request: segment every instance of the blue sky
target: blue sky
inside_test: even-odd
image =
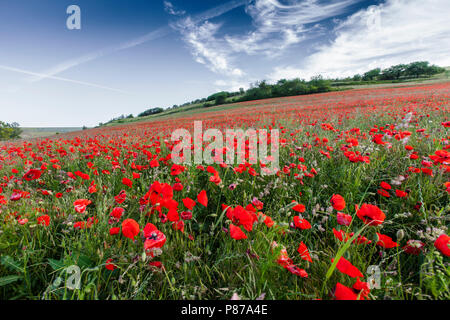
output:
[[[0,120],[10,122],[17,121],[23,126],[93,126],[122,114],[137,114],[151,107],[166,107],[203,97],[220,90],[236,90],[258,80],[275,81],[282,78],[309,78],[320,73],[328,77],[346,76],[366,71],[374,67],[386,67],[393,64],[424,60],[444,66],[450,66],[450,25],[447,18],[450,13],[450,0],[391,0],[369,1],[348,0],[334,1],[312,0],[194,0],[190,1],[106,0],[0,0]],[[69,30],[66,25],[67,7],[74,4],[81,8],[81,30]]]

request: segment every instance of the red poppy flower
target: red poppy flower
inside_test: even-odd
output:
[[[197,198],[198,202],[204,206],[207,207],[208,203],[208,200],[207,195],[205,190],[203,190],[198,194]]]
[[[444,182],[444,186],[446,189],[447,193],[449,193],[450,195],[450,182],[446,182],[445,184]]]
[[[39,216],[37,219],[38,224],[46,226],[49,226],[50,220],[50,219],[49,215],[42,215],[44,216]]]
[[[135,172],[132,173],[132,178],[135,179],[139,179],[140,178],[140,174]]]
[[[334,194],[331,199],[331,201],[330,201],[332,205],[335,210],[340,211],[344,209],[346,205],[345,200],[342,196],[338,194]]]
[[[332,229],[334,235],[338,240],[343,241],[347,241],[349,239],[349,235],[345,232],[342,230],[336,230],[334,227],[333,230]]]
[[[118,227],[113,227],[112,229],[111,227],[109,231],[110,235],[115,235],[119,233],[120,232],[120,228]]]
[[[402,248],[407,254],[418,255],[422,252],[425,245],[424,243],[418,240],[408,240],[406,245]]]
[[[150,263],[149,261],[149,266],[153,268],[154,269],[159,270],[157,269],[161,270],[164,270],[165,268],[163,264],[159,261],[151,261]]]
[[[350,225],[350,224],[352,220],[352,216],[345,214],[341,212],[338,212],[337,215],[337,221],[339,225],[343,225],[347,226]]]
[[[75,223],[74,223],[73,227],[75,228],[73,229],[80,229],[80,230],[84,229],[86,224],[85,221],[79,221]]]
[[[130,188],[132,188],[133,183],[132,180],[131,180],[127,178],[123,178],[122,180],[122,184],[128,186]]]
[[[285,270],[286,269],[293,274],[299,276],[303,278],[307,278],[308,277],[308,273],[303,269],[302,269],[297,266],[293,264],[292,264],[285,266]]]
[[[196,202],[190,198],[187,197],[182,200],[184,205],[187,209],[192,210],[193,208],[196,204]]]
[[[300,255],[302,259],[307,261],[312,262],[312,260],[309,253],[307,246],[302,242],[301,242],[297,250]]]
[[[125,219],[122,223],[122,234],[127,238],[129,238],[133,240],[136,235],[138,235],[140,230],[139,225],[135,220],[131,219]]]
[[[294,216],[294,223],[295,227],[303,230],[310,229],[311,229],[311,225],[306,219],[302,219],[298,216]]]
[[[175,222],[180,220],[179,214],[177,210],[175,209],[170,209],[167,215],[168,220],[172,222]]]
[[[387,192],[387,191],[383,189],[379,189],[380,190],[376,190],[378,191],[376,192],[382,196],[389,198],[390,196],[389,192]]]
[[[264,206],[263,202],[262,202],[255,197],[252,199],[252,203],[258,210],[262,210],[263,208],[263,204]]]
[[[361,300],[368,297],[370,290],[369,286],[367,282],[362,282],[358,277],[357,280],[352,287],[353,291],[358,295],[359,294]]]
[[[263,217],[263,221],[266,226],[270,228],[273,226],[274,226],[275,223],[271,217],[263,214],[260,215]]]
[[[110,214],[110,218],[111,217],[117,220],[117,221],[120,220],[121,217],[125,210],[126,209],[124,209],[120,207],[115,207]]]
[[[175,176],[181,174],[183,171],[184,173],[185,167],[180,165],[174,164],[173,164],[171,168],[171,175]]]
[[[337,269],[343,273],[351,277],[363,277],[363,275],[358,268],[351,264],[352,263],[343,257],[341,257],[336,265]],[[334,258],[330,261],[334,262]]]
[[[92,203],[92,201],[87,199],[79,199],[75,201],[74,200],[73,206],[74,204],[75,211],[79,213],[83,213],[86,211],[86,207],[90,204]]]
[[[182,232],[183,234],[184,232],[184,225],[185,227],[184,221],[180,220],[177,221],[172,223],[172,229],[174,230],[178,230]]]
[[[34,169],[30,169],[23,177],[24,180],[29,181],[35,180],[40,178],[42,173],[40,170]]]
[[[379,225],[383,223],[386,217],[384,213],[381,209],[374,205],[368,204],[363,204],[359,209],[356,205],[356,214],[365,224],[369,224],[373,226],[375,226]]]
[[[305,212],[306,209],[304,205],[302,204],[296,204],[293,208],[292,206],[292,210],[293,210],[297,212],[301,213]],[[295,202],[294,200],[293,202]]]
[[[436,240],[434,244],[435,248],[436,248],[444,255],[448,257],[450,256],[450,238],[448,235],[444,234],[441,234]]]
[[[22,191],[18,190],[14,190],[10,197],[10,200],[13,201],[17,201],[21,199],[23,194]]]
[[[386,190],[391,190],[392,188],[389,184],[383,181],[383,182],[380,183],[381,188],[385,189]]]
[[[232,224],[230,224],[230,228],[229,230],[231,238],[238,240],[247,239],[247,237],[245,233],[238,227]]]
[[[250,211],[245,209],[241,206],[237,206],[236,208],[229,211],[227,211],[227,217],[234,222],[239,224],[243,226],[247,231],[252,231],[254,222],[258,219],[257,218],[256,214]]]
[[[293,264],[293,263],[292,259],[290,259],[286,250],[287,249],[283,247],[280,251],[280,254],[277,260],[277,263],[282,266],[285,267],[286,267]],[[279,245],[275,243],[277,242],[273,242],[272,245],[273,248],[277,247]]]
[[[17,220],[20,225],[26,225],[24,224],[28,223],[29,220],[26,218],[22,218],[24,219],[19,219]]]
[[[191,220],[192,218],[192,212],[188,211],[185,211],[180,214],[182,219],[185,220]]]
[[[117,267],[112,263],[113,259],[110,259],[106,260],[105,264],[105,268],[108,270],[112,271],[116,269]]]
[[[183,186],[181,183],[175,183],[173,186],[173,190],[178,191],[182,191],[184,187]]]
[[[334,291],[334,295],[336,300],[357,300],[357,296],[353,291],[353,290],[345,286],[340,283],[337,283]]]
[[[404,191],[396,189],[398,190],[394,191],[396,192],[396,196],[399,197],[407,197],[408,195],[408,193]]]
[[[160,248],[165,244],[166,240],[166,236],[162,232],[158,230],[156,226],[151,223],[149,223],[144,227],[144,231],[143,229],[145,239],[146,239],[144,243],[144,249],[148,255],[150,253],[152,249],[156,248]]]
[[[119,204],[122,204],[126,199],[126,194],[125,190],[121,190],[119,194],[120,195],[118,195],[114,197],[116,202]]]
[[[397,247],[398,245],[397,243],[393,241],[391,237],[378,233],[376,233],[378,237],[378,241],[376,244],[383,247],[387,249]]]

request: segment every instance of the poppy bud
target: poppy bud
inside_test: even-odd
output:
[[[396,235],[397,239],[397,241],[401,241],[404,238],[405,234],[405,233],[403,229],[399,229],[401,230],[398,230]]]

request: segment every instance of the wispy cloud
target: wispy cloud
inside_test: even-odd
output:
[[[56,65],[51,68],[44,71],[40,73],[40,76],[34,76],[29,79],[30,82],[36,82],[46,78],[49,78],[79,65],[89,62],[110,54],[123,50],[137,46],[146,42],[160,38],[170,33],[172,30],[169,26],[165,26],[157,29],[144,35],[122,43],[118,45],[111,46],[95,51],[89,53],[73,59],[68,60]]]
[[[250,0],[234,0],[226,3],[222,5],[206,11],[194,17],[189,16],[183,19],[171,24],[172,28],[177,31],[182,35],[183,39],[190,48],[193,56],[196,62],[203,64],[212,71],[229,79],[226,81],[221,79],[221,83],[225,82],[234,84],[238,83],[237,79],[245,75],[244,71],[234,66],[234,58],[230,56],[230,51],[223,37],[218,36],[222,24],[218,23],[213,23],[207,20],[220,16],[225,13],[248,4]]]
[[[349,6],[362,0],[345,0],[338,3],[324,3],[314,0],[291,1],[289,5],[285,5],[275,0],[256,0],[252,1],[237,1],[233,3],[228,3],[226,9],[227,11],[245,4],[245,10],[252,20],[253,30],[245,34],[229,35],[221,32],[222,24],[208,21],[207,17],[203,16],[201,21],[188,17],[173,24],[174,29],[181,33],[185,42],[190,48],[194,59],[199,63],[203,64],[212,71],[228,78],[228,80],[221,79],[221,83],[227,83],[234,87],[236,83],[241,83],[243,79],[238,79],[246,74],[238,65],[237,57],[243,53],[247,55],[262,55],[268,57],[274,57],[282,55],[287,48],[323,33],[323,29],[319,22],[328,18],[337,16],[347,11]]]
[[[239,52],[244,52],[250,55],[259,54],[264,54],[270,56],[279,55],[284,50],[307,39],[312,37],[314,33],[321,31],[320,26],[316,24],[328,18],[337,16],[346,12],[350,6],[362,0],[346,0],[333,3],[322,3],[316,0],[291,1],[290,5],[285,5],[276,0],[256,0],[246,7],[246,11],[253,20],[254,30],[244,35],[230,36],[226,36],[227,41],[234,51]],[[312,24],[312,26],[305,26]]]
[[[205,65],[212,71],[226,76],[239,77],[244,74],[242,70],[231,65],[229,57],[226,50],[222,50],[223,46],[220,40],[215,37],[221,26],[220,24],[215,24],[207,21],[199,25],[195,24],[189,17],[182,24],[178,24],[178,27],[183,36],[184,41],[191,47],[192,54],[197,62]]]
[[[172,3],[168,1],[164,1],[164,8],[166,12],[172,15],[178,16],[180,15],[184,15],[186,12],[183,10],[177,10]]]
[[[45,75],[45,78],[67,82],[97,88],[116,92],[126,94],[130,94],[129,92],[122,90],[109,87],[89,82],[81,81],[70,79],[54,76]],[[0,69],[23,74],[29,75],[37,77],[41,77],[44,76],[43,74],[30,71],[17,68],[3,65],[0,65]]]
[[[339,24],[335,29],[336,39],[329,45],[324,45],[306,59],[303,66],[288,66],[276,68],[268,77],[272,80],[297,77],[308,78],[315,75],[320,74],[330,77],[349,76],[366,71],[371,68],[388,66],[401,63],[406,63],[419,60],[424,60],[444,66],[450,65],[450,25],[448,21],[448,12],[450,12],[450,2],[446,0],[387,0],[385,3],[358,11]]]
[[[144,35],[122,43],[104,48],[100,50],[94,51],[76,58],[65,61],[39,73],[41,76],[34,76],[29,79],[30,82],[34,82],[57,75],[65,71],[80,65],[100,58],[112,54],[116,52],[134,47],[147,42],[161,38],[172,32],[174,29],[167,25],[152,31]],[[243,5],[247,3],[247,0],[234,0],[205,11],[195,16],[192,20],[198,23],[221,15],[235,8]]]

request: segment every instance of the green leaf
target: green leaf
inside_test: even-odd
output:
[[[76,260],[76,265],[77,265],[81,268],[89,268],[93,267],[94,263],[93,262],[90,258],[83,254],[80,254]]]
[[[49,257],[48,261],[49,265],[53,268],[52,269],[56,271],[59,270],[63,269],[65,266],[64,262],[59,260],[51,259]]]
[[[22,278],[21,276],[15,275],[8,275],[10,276],[1,277],[0,280],[0,286],[4,286],[14,282]]]
[[[23,273],[23,269],[21,265],[18,261],[15,261],[12,257],[7,255],[8,256],[2,256],[0,259],[1,264],[13,271]]]

